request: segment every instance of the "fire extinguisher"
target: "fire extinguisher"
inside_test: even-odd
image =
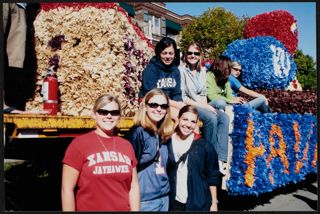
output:
[[[43,98],[43,109],[49,111],[49,115],[57,115],[58,109],[58,81],[56,77],[55,78],[55,73],[53,69],[54,66],[53,66],[48,69],[47,74],[43,80],[42,90]]]

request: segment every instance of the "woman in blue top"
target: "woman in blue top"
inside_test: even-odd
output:
[[[200,119],[203,123],[202,130],[202,134],[210,144],[214,146],[219,157],[219,165],[222,173],[225,174],[225,171],[227,159],[228,144],[229,124],[229,118],[227,114],[221,111],[218,111],[212,106],[207,103],[206,80],[206,69],[201,66],[201,57],[202,53],[200,45],[194,42],[187,46],[186,51],[183,59],[186,65],[180,65],[179,67],[181,78],[181,82],[182,98],[185,104],[192,105],[196,106],[197,110],[198,110]]]
[[[247,88],[243,86],[241,82],[237,79],[240,75],[242,70],[241,69],[242,67],[240,63],[236,61],[235,61],[231,63],[231,75],[229,76],[229,80],[232,91],[232,95],[236,97],[239,91],[248,95],[254,98],[249,102],[246,104],[248,105],[254,109],[255,109],[263,113],[268,113],[272,112],[271,108],[268,106],[268,102],[265,96]]]
[[[217,188],[221,182],[221,175],[219,171],[217,155],[212,145],[198,135],[194,133],[195,128],[197,124],[199,115],[195,106],[187,105],[180,110],[178,118],[179,118],[179,123],[174,134],[168,144],[169,155],[167,171],[168,170],[170,185],[170,195],[169,210],[176,211],[218,211]]]
[[[161,89],[169,96],[170,102],[169,104],[171,108],[172,117],[176,119],[179,109],[183,107],[184,105],[182,101],[180,85],[180,74],[177,66],[178,66],[180,61],[179,54],[176,43],[173,39],[167,37],[163,37],[157,44],[155,48],[155,55],[150,61],[148,65],[142,73],[142,84],[138,95],[140,99],[145,96],[147,92],[152,89],[157,88]]]
[[[168,152],[166,144],[162,144],[170,138],[174,130],[174,125],[171,116],[169,105],[169,97],[160,89],[153,89],[147,93],[140,104],[140,107],[134,118],[135,125],[130,129],[127,138],[131,142],[133,146],[138,163],[137,167],[140,190],[140,211],[168,211],[168,204],[169,202],[168,195],[170,188],[168,178],[166,171],[166,167],[168,156]]]

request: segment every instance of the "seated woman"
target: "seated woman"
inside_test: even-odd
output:
[[[221,179],[221,175],[219,171],[217,154],[211,144],[203,138],[194,133],[195,128],[199,118],[198,110],[194,106],[186,105],[180,111],[178,117],[178,125],[175,132],[172,137],[168,142],[168,147],[169,153],[167,169],[170,184],[169,203],[169,210],[174,211],[218,211],[217,189],[216,187],[220,185]]]
[[[231,73],[231,62],[229,58],[225,56],[219,56],[214,62],[209,70],[207,74],[207,81],[206,79],[207,87],[207,95],[211,105],[220,110],[225,111],[225,107],[229,104],[233,105],[234,104],[243,104],[250,108],[257,109],[266,102],[260,102],[262,98],[260,98],[257,100],[253,100],[248,102],[242,97],[233,96],[232,93],[231,84],[229,80],[229,77]],[[270,110],[265,110],[266,112],[270,112]]]
[[[240,75],[242,70],[241,69],[242,67],[240,63],[236,61],[235,61],[231,63],[231,75],[229,76],[229,80],[232,91],[233,96],[237,96],[238,92],[240,91],[254,98],[254,99],[247,103],[253,108],[263,113],[268,113],[272,112],[271,108],[268,106],[268,102],[265,96],[247,88],[243,86],[241,82],[237,79]]]
[[[186,53],[184,55],[183,60],[186,64],[179,67],[181,78],[181,84],[182,98],[184,103],[190,105],[194,105],[199,113],[199,117],[203,124],[201,131],[202,131],[204,137],[215,149],[218,154],[219,160],[219,164],[221,172],[225,175],[225,170],[226,166],[225,162],[227,162],[228,143],[229,123],[229,118],[227,114],[223,112],[217,110],[212,106],[207,103],[206,80],[206,68],[201,66],[201,58],[202,52],[201,48],[199,44],[195,42],[188,44],[186,49]]]
[[[181,91],[180,84],[180,74],[177,66],[178,66],[180,62],[179,53],[176,43],[174,40],[168,37],[164,37],[156,44],[155,51],[155,56],[152,57],[147,67],[143,70],[142,75],[142,83],[138,95],[141,100],[151,89],[158,88],[164,91],[169,97],[170,101],[169,103],[171,111],[171,116],[175,121],[179,110],[185,105],[182,101]]]

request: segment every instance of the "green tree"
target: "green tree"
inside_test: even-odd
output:
[[[298,49],[295,53],[294,56],[294,60],[297,66],[297,78],[303,89],[305,90],[307,89],[316,90],[317,87],[316,64],[311,56],[303,54],[302,50]]]
[[[238,18],[232,13],[228,11],[221,7],[217,7],[212,9],[209,9],[205,12],[199,17],[194,19],[188,26],[183,29],[181,33],[181,38],[180,45],[183,51],[189,43],[193,41],[199,42],[202,47],[206,49],[210,50],[210,57],[215,57],[223,53],[227,46],[227,45],[231,43],[237,39],[243,39],[243,29],[249,17]]]

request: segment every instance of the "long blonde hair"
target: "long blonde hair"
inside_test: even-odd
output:
[[[149,117],[148,117],[146,112],[147,104],[151,98],[157,95],[160,95],[165,97],[167,101],[167,104],[169,104],[169,98],[167,94],[160,89],[156,89],[151,90],[145,95],[140,104],[139,110],[137,112],[134,117],[134,122],[136,126],[141,126],[145,129],[151,132],[157,133],[162,143],[168,140],[171,136],[174,131],[174,123],[171,118],[171,113],[170,106],[167,110],[167,112],[164,118],[160,121],[159,121],[157,126],[153,124]]]

